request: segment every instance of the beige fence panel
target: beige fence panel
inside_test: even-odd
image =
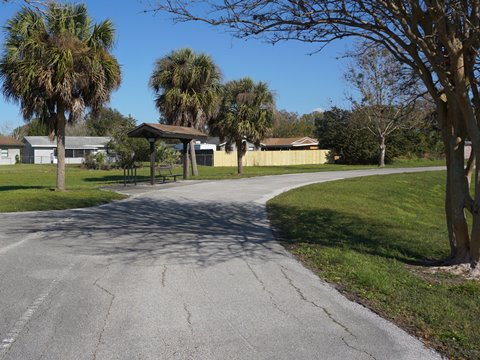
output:
[[[243,159],[243,166],[278,166],[295,165],[318,164],[323,164],[328,163],[328,158],[329,150],[294,150],[290,151],[248,151]],[[228,154],[223,151],[215,151],[213,163],[215,167],[230,166],[237,166],[237,153],[234,151]]]

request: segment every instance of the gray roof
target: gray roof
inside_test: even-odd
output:
[[[92,148],[105,147],[106,145],[111,139],[110,137],[86,137],[70,136],[66,136],[65,143],[66,148],[74,149],[83,148]],[[45,147],[47,148],[56,147],[56,140],[50,141],[49,136],[25,136],[23,140],[25,143],[29,143],[33,147]]]

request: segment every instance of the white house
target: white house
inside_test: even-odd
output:
[[[106,152],[106,147],[111,138],[107,137],[88,137],[66,136],[65,143],[65,164],[81,164],[85,156],[92,153],[95,154],[99,152]],[[48,136],[26,136],[23,140],[25,147],[23,162],[25,163],[44,164],[57,163],[57,149],[56,140],[51,141]]]
[[[12,137],[0,136],[0,165],[8,165],[17,163],[17,157],[19,162],[21,154],[20,151],[24,146],[23,143]]]
[[[196,140],[195,143],[195,149],[196,151],[209,150],[216,151],[219,145],[219,139],[214,137],[208,137],[207,139],[203,140]],[[183,147],[183,143],[179,143],[174,146],[174,149],[178,151],[182,151]]]
[[[216,151],[225,150],[226,142],[220,143],[219,137],[209,137],[204,140],[199,140],[195,141],[195,148],[196,152],[207,151]],[[256,150],[255,145],[247,141],[247,150],[252,151]],[[174,146],[175,150],[182,151],[184,145],[180,143]],[[235,144],[233,144],[233,150],[236,150]]]

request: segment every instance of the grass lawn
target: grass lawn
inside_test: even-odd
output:
[[[285,166],[266,166],[244,167],[244,173],[239,176],[236,167],[215,167],[199,166],[199,176],[194,179],[200,180],[211,180],[232,179],[242,177],[248,177],[270,175],[276,175],[298,173],[329,171],[356,170],[378,168],[374,165],[350,165],[328,164],[322,165],[307,165]],[[412,167],[445,166],[445,160],[433,160],[415,159],[413,160],[397,160],[392,164],[387,165],[387,168]]]
[[[98,205],[122,198],[124,196],[111,192],[99,190],[99,187],[123,182],[123,170],[113,170],[107,171],[82,169],[77,165],[66,166],[66,192],[54,192],[56,181],[56,165],[31,165],[23,164],[0,166],[0,212],[7,212],[41,210],[63,209]],[[243,176],[238,176],[236,167],[215,167],[199,166],[199,176],[191,179],[200,180],[210,180],[233,179],[241,177],[324,171],[347,170],[374,168],[375,166],[321,165],[302,165],[294,166],[245,167]],[[398,163],[391,166],[426,166],[443,165],[442,161],[414,161]],[[138,181],[149,181],[149,166],[138,169]],[[181,173],[180,169],[175,172]]]
[[[447,356],[456,359],[480,359],[480,334],[477,329],[480,316],[480,282],[461,279],[455,276],[442,273],[430,273],[424,263],[429,260],[445,258],[449,251],[443,206],[445,172],[422,173],[366,177],[313,185],[291,191],[274,198],[267,204],[270,218],[274,226],[278,228],[287,248],[321,277],[334,284],[348,296],[364,304],[418,336]]]
[[[125,196],[115,193],[98,189],[102,185],[118,181],[111,171],[90,171],[81,169],[77,166],[66,166],[66,185],[67,191],[63,192],[54,191],[56,182],[56,165],[22,165],[0,166],[0,212],[8,212],[42,210],[53,210],[93,206],[124,198]]]

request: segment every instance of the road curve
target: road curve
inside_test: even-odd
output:
[[[276,359],[440,359],[440,356],[400,329],[358,304],[351,302],[300,264],[273,239],[265,213],[265,202],[280,192],[306,184],[359,176],[433,170],[434,169],[384,169],[271,176],[234,180],[182,183],[172,187],[129,188],[135,195],[126,200],[88,209],[10,214],[0,214],[0,359]]]

